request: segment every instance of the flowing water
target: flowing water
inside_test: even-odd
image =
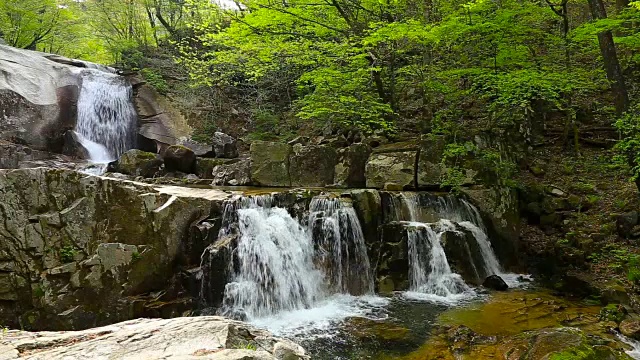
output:
[[[95,163],[105,163],[115,160],[123,153],[135,145],[137,115],[132,103],[132,88],[126,79],[115,74],[95,69],[87,69],[82,72],[82,84],[78,100],[78,113],[75,131],[81,143],[89,152],[90,160]]]
[[[464,300],[479,299],[477,292],[469,286],[451,268],[441,241],[445,233],[467,231],[476,239],[484,261],[482,265],[488,273],[501,273],[501,267],[492,249],[479,213],[471,204],[451,197],[429,198],[426,203],[415,193],[403,193],[393,200],[392,210],[397,221],[403,221],[407,232],[410,291],[392,296],[382,297],[374,295],[374,276],[367,253],[367,246],[358,217],[349,200],[327,196],[317,196],[305,204],[303,212],[290,204],[285,209],[273,195],[234,198],[226,203],[219,237],[235,237],[238,242],[230,268],[231,278],[225,289],[221,314],[243,314],[250,323],[299,342],[309,349],[315,359],[370,358],[374,354],[389,350],[387,341],[371,340],[371,334],[354,335],[364,327],[380,328],[390,338],[409,331],[395,351],[409,350],[420,346],[431,330],[432,323],[441,312],[451,305],[459,305]],[[442,217],[439,221],[429,223],[417,221],[424,217],[425,206]]]

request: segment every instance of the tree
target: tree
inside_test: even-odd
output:
[[[50,39],[53,34],[57,31],[64,28],[70,15],[65,6],[59,6],[55,0],[0,0],[0,33],[8,44],[15,47],[35,50],[39,44]]]
[[[624,78],[617,54],[612,32],[609,29],[598,33],[598,40],[602,56],[607,77],[611,83],[611,89],[614,94],[616,113],[621,116],[629,107],[629,98]],[[607,19],[606,9],[602,0],[588,0],[593,19]]]

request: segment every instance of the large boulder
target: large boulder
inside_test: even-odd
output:
[[[354,188],[361,188],[366,186],[365,167],[372,150],[370,146],[366,144],[358,143],[345,148],[338,150],[338,162],[335,168],[334,184],[339,187]]]
[[[619,326],[620,332],[627,337],[637,340],[640,340],[640,320],[636,319],[626,319],[621,322]]]
[[[0,322],[5,326],[44,330],[76,329],[87,328],[148,315],[150,310],[143,295],[164,290],[172,274],[193,222],[204,217],[209,217],[214,208],[220,209],[228,194],[217,190],[155,186],[111,178],[90,176],[73,171],[39,168],[19,170],[0,170],[0,216],[3,220],[0,225]],[[161,298],[166,302],[160,302],[153,296],[153,308],[174,303],[175,298]]]
[[[461,227],[456,225],[454,229],[447,229],[441,236],[441,243],[447,257],[447,260],[453,272],[461,275],[465,282],[476,285],[481,285],[488,276],[493,274],[487,274],[484,265],[484,260],[482,252],[477,240],[471,232]]]
[[[263,186],[286,187],[291,186],[291,181],[289,173],[290,156],[292,152],[292,147],[287,144],[275,142],[253,141],[250,147],[251,169],[251,178],[253,183],[258,186]]]
[[[184,139],[179,142],[178,144],[186,147],[190,149],[195,153],[197,157],[207,158],[211,158],[216,157],[212,145],[206,145],[192,140]]]
[[[213,174],[213,180],[212,185],[225,186],[223,185],[236,186],[244,186],[251,185],[251,161],[245,158],[244,160],[236,161],[219,165],[213,168],[212,172]]]
[[[485,288],[491,289],[499,291],[504,291],[508,290],[509,286],[508,285],[499,275],[494,274],[487,277],[482,284]]]
[[[74,61],[60,57],[51,57],[46,54],[0,45],[0,71],[3,75],[0,79],[0,139],[14,139],[37,150],[61,152],[64,142],[63,135],[68,130],[73,129],[76,121],[76,107],[81,81],[82,69],[92,65],[79,61]]]
[[[117,161],[110,164],[109,165],[108,171],[120,173],[135,176],[140,176],[150,178],[158,174],[164,162],[161,157],[157,154],[134,149],[132,149],[124,153]]]
[[[298,144],[293,147],[293,151],[290,157],[290,167],[289,172],[290,174],[291,186],[308,187],[322,187],[333,183],[334,179],[334,171],[337,161],[337,157],[335,149],[327,145],[315,145],[305,146]]]
[[[406,188],[413,188],[416,172],[416,158],[418,153],[416,144],[412,142],[404,143],[390,144],[378,147],[374,150],[366,164],[365,172],[366,180],[366,187],[382,189],[388,184],[392,184],[399,187]]]
[[[166,149],[163,155],[164,159],[165,165],[166,170],[171,172],[176,171],[187,173],[195,173],[196,169],[196,156],[194,152],[190,149],[184,146],[178,145],[172,145]]]
[[[231,159],[238,157],[237,143],[235,138],[221,132],[215,132],[212,140],[214,153],[217,158],[226,158]]]
[[[75,359],[138,359],[143,360],[180,359],[277,360],[302,360],[309,359],[303,348],[288,340],[273,337],[269,332],[257,329],[247,324],[219,317],[205,316],[201,317],[186,317],[170,319],[137,319],[105,327],[82,331],[51,333],[32,333],[20,331],[7,331],[0,340],[0,359],[58,360]]]

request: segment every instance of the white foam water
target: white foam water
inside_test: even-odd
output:
[[[243,310],[250,320],[268,316],[280,312],[313,307],[315,303],[325,297],[323,282],[323,274],[313,265],[313,244],[305,229],[282,208],[269,208],[256,206],[237,210],[240,236],[237,249],[238,269],[231,283],[227,284],[225,292],[226,301],[232,306]]]
[[[337,292],[358,295],[374,293],[374,284],[373,275],[370,265],[363,232],[356,213],[350,203],[346,203],[340,199],[319,196],[312,199],[310,204],[308,224],[310,232],[319,245],[319,258],[329,282]]]
[[[116,159],[123,153],[134,146],[136,133],[135,129],[137,116],[132,103],[132,89],[130,84],[122,77],[115,74],[95,69],[85,69],[82,73],[82,84],[77,105],[78,109],[77,120],[75,131],[82,140],[82,144],[88,150],[91,162],[102,163]]]
[[[415,299],[447,303],[455,303],[474,296],[475,292],[464,282],[461,276],[452,271],[441,243],[441,237],[447,231],[452,231],[454,225],[446,220],[434,225],[414,222],[408,224],[407,233],[408,239],[409,271],[410,290],[403,296]]]
[[[624,352],[630,357],[637,360],[640,360],[640,342],[626,337],[619,333],[615,333],[618,338],[618,339],[631,347],[631,349]]]

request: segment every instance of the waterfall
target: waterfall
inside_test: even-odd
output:
[[[75,131],[81,144],[88,150],[91,162],[102,163],[112,161],[117,158],[123,153],[134,146],[136,133],[136,112],[131,101],[132,91],[130,84],[122,76],[94,69],[87,69],[82,72],[82,85],[77,103],[78,113]]]
[[[442,297],[449,298],[454,295],[461,294],[471,289],[465,284],[460,275],[453,273],[450,267],[444,250],[441,244],[441,236],[446,231],[451,231],[453,225],[449,222],[444,221],[436,224],[435,229],[426,224],[420,223],[411,223],[407,231],[408,239],[408,247],[410,274],[409,273],[410,287],[410,291],[414,292],[431,294]]]
[[[308,218],[303,223],[293,218],[286,209],[276,206],[274,198],[269,195],[236,199],[226,204],[219,239],[236,233],[238,241],[234,259],[235,263],[231,264],[231,282],[226,285],[222,313],[233,314],[242,311],[250,319],[263,318],[280,312],[310,308],[333,293],[373,294],[373,278],[368,259],[362,231],[354,209],[338,199],[317,196],[311,200]]]
[[[329,281],[338,292],[356,294],[372,294],[374,289],[374,283],[363,232],[356,213],[353,207],[337,198],[316,197],[311,200],[309,218],[308,222],[311,234],[319,246],[320,262],[324,264]]]
[[[409,270],[410,291],[420,293],[430,294],[446,298],[470,292],[470,288],[465,284],[460,275],[453,273],[450,267],[441,240],[443,234],[448,231],[460,233],[460,229],[470,232],[477,243],[481,254],[482,264],[474,264],[472,259],[468,259],[476,270],[481,265],[485,274],[503,274],[500,264],[492,248],[481,216],[477,208],[467,201],[450,196],[434,196],[426,195],[422,200],[418,193],[402,193],[392,197],[391,202],[392,209],[397,221],[410,221],[407,231],[408,242]],[[431,211],[439,220],[434,223],[428,223],[418,222],[429,216],[424,211]]]

